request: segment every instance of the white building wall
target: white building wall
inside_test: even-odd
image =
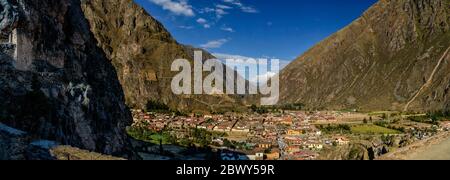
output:
[[[26,70],[30,70],[31,68],[33,58],[32,46],[33,48],[31,41],[23,35],[19,28],[12,31],[11,39],[11,43],[16,45],[16,48],[14,54],[14,58],[15,60],[14,65],[16,69],[26,71]]]

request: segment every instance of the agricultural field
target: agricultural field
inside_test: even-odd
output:
[[[351,127],[351,132],[357,134],[399,134],[402,132],[395,130],[391,129],[375,125],[371,125],[365,124],[363,125],[356,125]]]

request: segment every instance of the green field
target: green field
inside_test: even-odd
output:
[[[173,143],[175,140],[176,139],[169,134],[170,133],[164,132],[160,133],[148,130],[144,128],[134,127],[128,127],[127,130],[128,135],[137,140],[148,142],[155,144],[160,144],[160,143],[165,145],[168,144],[173,144]]]
[[[400,132],[396,130],[390,129],[375,125],[358,125],[356,126],[352,126],[351,129],[352,133],[359,134],[400,134]]]

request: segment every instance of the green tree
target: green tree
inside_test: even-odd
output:
[[[257,107],[254,103],[253,105],[250,106],[252,107],[250,107],[253,112],[256,112],[257,111]]]

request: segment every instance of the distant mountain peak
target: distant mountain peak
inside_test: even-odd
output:
[[[156,20],[142,8],[131,0],[119,0],[115,1],[105,0],[91,0],[89,1],[83,1],[82,7],[85,14],[91,25],[91,29],[98,41],[98,45],[104,50],[116,68],[120,80],[126,96],[127,104],[133,107],[140,108],[144,108],[149,101],[156,101],[167,105],[174,110],[188,111],[197,110],[214,111],[221,108],[226,107],[230,108],[242,106],[242,102],[238,96],[231,97],[226,95],[222,96],[194,95],[177,96],[172,93],[171,88],[171,78],[176,75],[176,72],[171,72],[170,69],[172,62],[177,59],[187,59],[193,62],[194,58],[194,50],[202,50],[204,60],[214,58],[212,55],[204,50],[180,44],[174,39],[161,23]]]
[[[281,74],[281,103],[303,103],[313,109],[336,109],[355,108],[365,110],[405,110],[406,105],[408,111],[422,111],[448,109],[450,105],[450,95],[448,91],[450,84],[449,57],[444,55],[446,50],[450,45],[450,8],[450,2],[437,0],[381,0],[368,9],[362,16],[346,27],[329,37],[312,48],[283,70]],[[433,74],[432,83],[425,89],[419,90]],[[438,61],[444,56],[444,61],[441,65]],[[414,98],[414,102],[408,102]]]

